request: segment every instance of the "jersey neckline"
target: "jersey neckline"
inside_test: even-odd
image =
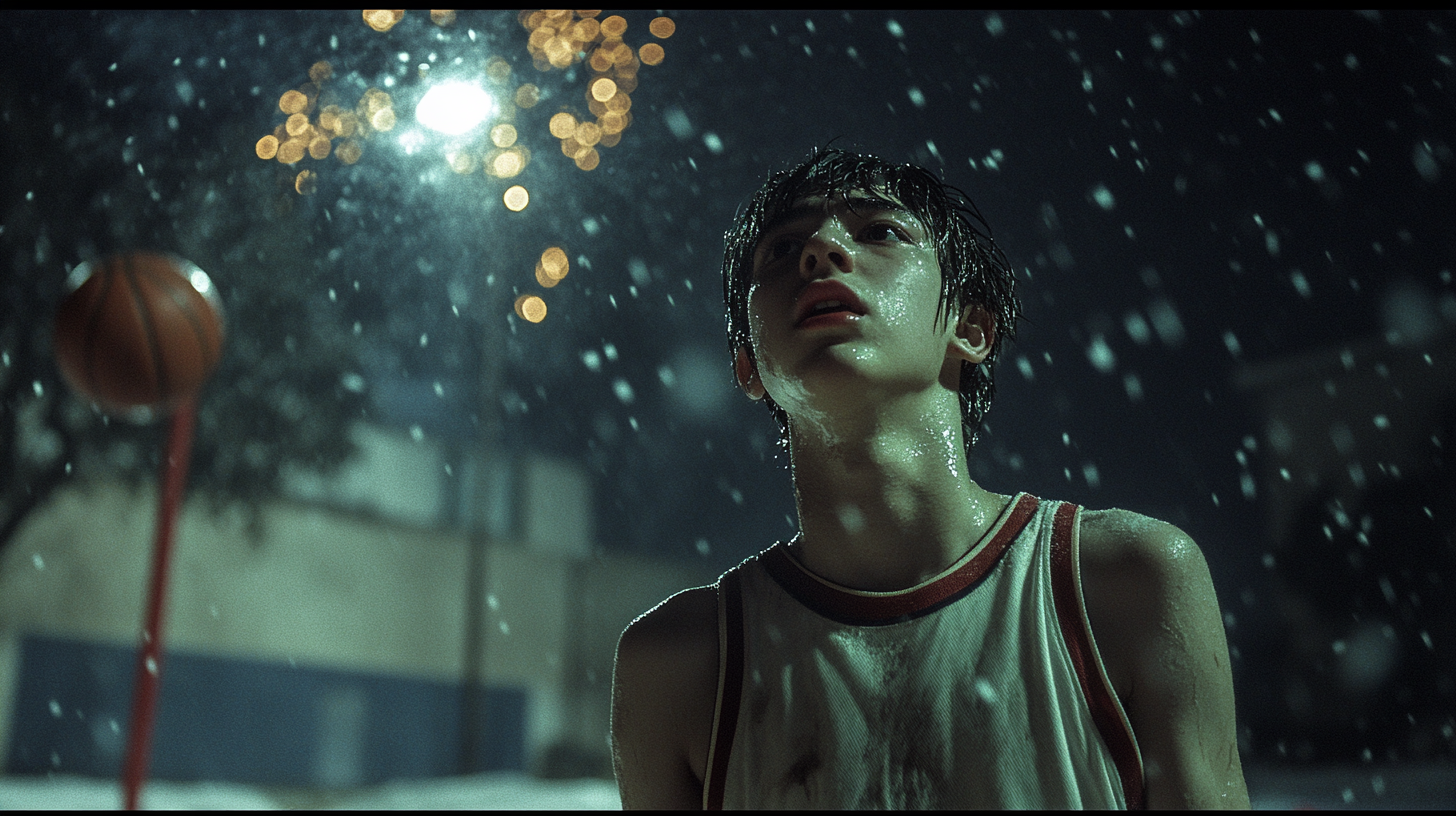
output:
[[[1016,495],[1006,506],[988,531],[960,558],[936,576],[907,589],[884,592],[857,590],[832,582],[809,571],[788,552],[786,542],[781,542],[760,555],[764,567],[778,585],[811,610],[829,619],[852,625],[889,625],[920,617],[953,602],[967,593],[984,578],[1035,513],[1041,500],[1023,492]]]

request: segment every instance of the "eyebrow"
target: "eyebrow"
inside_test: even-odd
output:
[[[923,226],[923,222],[915,213],[905,206],[887,198],[859,194],[851,196],[828,199],[817,204],[797,203],[780,212],[767,222],[760,232],[760,244],[763,237],[787,224],[803,219],[823,215],[835,205],[842,204],[852,209],[867,207],[872,210],[895,212],[910,217]]]

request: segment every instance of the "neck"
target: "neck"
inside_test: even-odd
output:
[[[934,576],[962,556],[990,527],[1006,500],[979,487],[969,477],[957,403],[954,398],[931,405],[884,406],[873,416],[831,426],[821,421],[790,420],[790,451],[801,532],[794,545],[795,556],[813,573],[846,587],[870,591],[888,591],[908,588]]]

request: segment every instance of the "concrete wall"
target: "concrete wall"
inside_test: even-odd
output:
[[[263,508],[263,535],[252,541],[240,513],[213,514],[194,496],[179,516],[164,642],[171,651],[453,683],[465,675],[467,533],[380,519],[299,501],[277,501]],[[714,578],[688,566],[592,555],[565,541],[579,537],[582,522],[574,521],[572,535],[564,538],[557,524],[550,542],[491,541],[487,545],[481,610],[483,669],[479,676],[489,686],[523,688],[527,694],[527,751],[534,761],[551,743],[564,741],[595,752],[605,747],[613,648],[625,623],[678,589]],[[129,648],[135,645],[140,626],[152,544],[156,497],[153,489],[78,484],[61,490],[28,521],[0,556],[0,751],[7,745],[22,636],[52,636]],[[528,481],[563,481],[553,468],[536,467]]]

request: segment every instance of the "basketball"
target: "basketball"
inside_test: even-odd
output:
[[[223,319],[209,277],[193,263],[174,256],[151,252],[131,252],[80,265],[71,277],[82,282],[60,303],[55,322],[54,345],[59,368],[72,387],[105,409],[125,410],[141,407],[167,409],[196,394],[219,362],[223,337]]]

